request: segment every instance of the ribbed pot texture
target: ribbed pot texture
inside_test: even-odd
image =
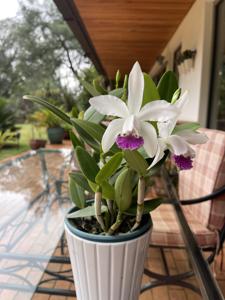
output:
[[[79,300],[138,300],[141,286],[142,275],[144,268],[144,263],[148,247],[151,228],[150,228],[140,236],[130,240],[119,242],[96,242],[85,239],[76,235],[65,225],[67,239],[75,283],[77,298]]]

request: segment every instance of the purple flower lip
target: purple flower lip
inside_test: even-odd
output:
[[[143,146],[144,142],[144,139],[141,137],[136,135],[130,134],[126,135],[118,135],[116,142],[117,146],[121,149],[128,150],[135,150]]]
[[[184,155],[173,155],[172,157],[175,162],[175,163],[180,170],[188,170],[192,168],[193,168],[193,162],[191,157],[189,156],[185,157]]]

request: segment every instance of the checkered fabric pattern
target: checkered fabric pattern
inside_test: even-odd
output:
[[[209,137],[209,141],[205,144],[195,146],[196,156],[193,169],[186,171],[181,171],[179,175],[179,193],[180,199],[192,199],[207,195],[218,189],[225,184],[225,132],[207,129],[200,129]],[[201,247],[215,246],[217,238],[216,230],[221,229],[225,221],[225,194],[215,200],[193,205],[183,206],[184,212],[188,222],[197,239],[198,243]],[[151,243],[155,245],[170,246],[180,246],[184,245],[177,221],[173,209],[170,205],[162,205],[151,213],[153,220],[154,227],[151,239]]]
[[[190,199],[207,195],[211,193],[224,185],[225,185],[225,132],[219,131],[218,130],[202,129],[201,131],[206,133],[209,139],[207,143],[202,145],[197,145],[195,148],[196,152],[196,156],[193,169],[188,171],[182,171],[179,175],[179,193],[180,199]],[[184,212],[188,211],[204,225],[210,229],[221,229],[225,221],[225,194],[213,201],[207,201],[207,202],[195,205],[189,205],[184,207]]]
[[[182,236],[173,206],[169,204],[164,204],[166,205],[162,205],[152,212],[151,211],[151,215],[153,220],[153,229],[150,240],[150,244],[157,246],[180,246],[180,247],[184,246],[184,242]],[[194,218],[192,214],[186,211],[186,217],[189,224],[191,228],[194,233],[199,245],[202,247],[206,246],[214,246],[216,243],[217,236],[215,231],[212,231],[208,229]]]

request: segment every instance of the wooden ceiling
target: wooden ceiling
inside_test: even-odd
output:
[[[86,39],[89,46],[88,53],[95,56],[94,62],[99,70],[107,75],[108,78],[114,78],[115,72],[119,68],[123,74],[129,72],[133,63],[138,59],[144,71],[149,71],[156,59],[161,53],[165,46],[192,5],[195,0],[92,0],[54,0],[68,22],[72,30],[76,33],[78,33],[77,38],[80,40],[79,36],[83,34]],[[74,10],[74,16],[78,24],[76,25],[68,15],[65,15],[65,6],[63,13],[62,6],[70,3],[70,9]],[[74,26],[82,26],[81,30],[77,30]],[[84,47],[84,41],[81,41],[82,46]],[[70,1],[74,1],[72,6]]]

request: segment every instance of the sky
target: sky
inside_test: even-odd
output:
[[[3,19],[13,17],[15,16],[19,6],[17,0],[6,0],[8,1],[1,0],[0,3],[0,19]]]

